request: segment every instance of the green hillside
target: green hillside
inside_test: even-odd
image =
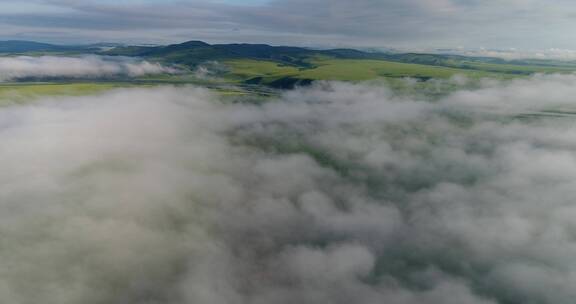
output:
[[[473,78],[492,77],[503,78],[524,77],[537,73],[571,73],[576,71],[576,63],[548,60],[506,60],[497,58],[471,57],[455,55],[406,53],[398,54],[375,52],[367,52],[351,49],[318,50],[298,47],[280,46],[273,46],[262,44],[210,44],[200,41],[190,41],[178,44],[159,46],[116,46],[112,44],[101,44],[76,47],[68,46],[61,46],[21,41],[0,41],[0,52],[7,49],[6,55],[16,54],[39,55],[47,54],[56,55],[70,55],[95,54],[109,56],[119,56],[138,57],[150,61],[178,67],[185,73],[178,75],[160,75],[148,76],[137,79],[117,79],[123,82],[170,84],[194,83],[203,85],[229,84],[287,89],[300,85],[307,85],[317,80],[359,81],[378,79],[414,78],[421,81],[463,75]],[[200,69],[208,72],[208,79],[195,72]]]
[[[34,52],[38,52],[42,51],[46,52],[57,51],[62,51],[70,49],[70,47],[54,45],[50,44],[30,41],[9,40],[7,41],[0,41],[0,53],[11,53]]]
[[[527,76],[537,73],[568,73],[576,71],[576,64],[547,60],[518,60],[508,61],[496,58],[470,57],[456,55],[424,54],[409,53],[403,54],[395,54],[370,52],[348,49],[317,50],[295,47],[273,46],[261,44],[218,44],[212,45],[199,41],[191,41],[179,44],[155,47],[117,47],[102,54],[111,55],[137,56],[164,63],[183,66],[194,69],[206,62],[223,62],[228,68],[229,72],[222,76],[227,79],[248,84],[263,84],[279,88],[290,88],[296,85],[304,85],[316,80],[359,81],[380,78],[395,78],[410,77],[425,81],[432,78],[446,78],[458,74],[474,77],[499,77],[503,78]]]
[[[54,96],[76,96],[89,95],[120,87],[126,87],[130,86],[129,84],[115,83],[103,83],[91,82],[89,83],[22,83],[0,84],[0,106],[32,100],[39,97]]]
[[[382,78],[403,78],[407,77],[414,78],[424,81],[434,78],[448,78],[458,74],[474,78],[485,77],[511,77],[507,75],[491,72],[477,71],[445,67],[365,59],[319,59],[310,61],[315,67],[306,69],[283,65],[276,62],[246,59],[225,61],[225,64],[231,67],[229,78],[236,81],[241,81],[253,84],[264,84],[284,88],[316,80],[361,81]]]

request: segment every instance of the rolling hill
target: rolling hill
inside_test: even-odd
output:
[[[338,49],[320,50],[297,47],[281,46],[274,46],[263,44],[210,44],[200,41],[189,41],[184,43],[165,46],[133,46],[117,47],[100,54],[114,56],[137,56],[164,63],[180,65],[193,69],[207,62],[220,62],[229,67],[229,72],[225,76],[236,81],[252,84],[264,84],[283,88],[301,84],[306,84],[314,80],[340,80],[357,81],[384,77],[388,78],[411,77],[422,80],[433,78],[444,78],[459,74],[475,77],[497,76],[506,78],[530,75],[536,73],[564,73],[576,71],[576,63],[547,60],[516,60],[508,61],[496,58],[436,54],[368,52],[352,49]]]
[[[189,41],[177,44],[157,46],[122,45],[106,43],[75,46],[66,46],[27,41],[0,41],[0,55],[74,55],[93,54],[111,56],[139,57],[151,61],[169,65],[175,65],[193,72],[199,69],[210,69],[218,67],[212,74],[225,81],[250,85],[264,85],[276,88],[291,88],[297,85],[306,85],[316,80],[360,81],[378,78],[403,78],[408,77],[423,81],[435,78],[446,78],[459,74],[474,78],[489,77],[511,78],[528,76],[537,73],[570,73],[576,71],[576,63],[550,60],[506,60],[498,58],[475,57],[447,54],[371,52],[352,49],[330,49],[324,50],[286,46],[275,46],[264,44],[211,44],[201,41]],[[171,77],[162,79],[169,82]]]
[[[0,53],[12,53],[35,52],[43,52],[61,51],[70,49],[70,47],[56,45],[44,43],[29,41],[11,40],[6,41],[0,41]]]

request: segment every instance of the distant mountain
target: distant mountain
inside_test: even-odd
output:
[[[17,54],[34,53],[48,54],[53,53],[60,55],[64,53],[73,55],[84,54],[95,54],[113,56],[126,56],[141,57],[154,61],[171,64],[183,65],[192,68],[204,63],[212,61],[224,61],[238,59],[249,59],[263,61],[271,61],[283,65],[306,69],[314,68],[318,58],[339,59],[363,59],[380,60],[404,63],[438,66],[472,70],[482,70],[492,72],[503,72],[502,67],[494,67],[493,64],[501,65],[505,64],[524,65],[547,67],[565,66],[569,63],[560,63],[548,60],[506,60],[498,58],[478,57],[473,57],[450,54],[400,53],[365,51],[354,49],[314,49],[286,46],[273,46],[265,44],[211,44],[201,41],[190,41],[182,43],[162,46],[146,45],[135,46],[123,45],[115,43],[100,43],[85,45],[67,46],[28,41],[9,40],[11,41],[0,41],[0,54],[13,53]],[[530,74],[535,69],[514,69],[512,72],[508,71],[503,73],[518,74]],[[575,62],[571,67],[576,66]]]
[[[115,48],[124,46],[124,44],[116,43],[98,42],[100,43],[95,43],[86,45],[74,46],[70,48],[72,48],[86,51],[87,52],[94,51],[92,52],[97,52],[110,50]]]
[[[203,62],[210,61],[237,59],[245,59],[266,60],[278,62],[284,64],[302,67],[311,67],[308,59],[314,56],[325,56],[344,59],[386,59],[387,55],[380,53],[369,53],[351,49],[321,50],[316,50],[298,47],[280,46],[274,46],[263,44],[216,44],[212,45],[201,41],[189,41],[184,43],[165,46],[130,46],[118,47],[101,53],[105,55],[135,56],[151,58],[172,63],[194,66]]]
[[[326,57],[338,59],[362,59],[383,60],[397,62],[471,69],[475,67],[468,62],[485,63],[506,63],[504,59],[493,58],[471,57],[456,55],[410,53],[369,52],[353,49],[338,49],[318,50],[299,47],[281,46],[273,46],[265,44],[216,44],[212,45],[201,41],[190,41],[182,43],[164,46],[120,46],[100,53],[106,55],[136,56],[149,58],[169,63],[186,65],[192,67],[207,61],[213,61],[237,59],[248,59],[274,61],[282,64],[304,68],[312,68],[311,59],[317,57]],[[514,64],[523,64],[521,61]]]
[[[94,53],[108,50],[124,46],[123,44],[102,42],[84,45],[60,45],[45,43],[31,41],[13,40],[9,40],[7,41],[0,41],[0,53],[11,53],[22,54],[34,52],[41,53],[67,52],[80,53]]]
[[[489,70],[488,64],[507,64],[549,67],[570,65],[576,67],[576,63],[560,62],[552,60],[507,60],[499,58],[485,57],[474,57],[451,54],[407,53],[380,52],[372,50],[366,51],[354,49],[325,49],[321,50],[298,47],[282,46],[273,46],[265,44],[216,44],[212,45],[201,41],[189,41],[183,43],[164,46],[120,46],[99,53],[105,55],[138,56],[169,63],[186,65],[192,67],[207,61],[216,61],[236,59],[248,59],[272,61],[281,64],[304,68],[313,68],[312,59],[319,57],[326,57],[338,59],[368,59],[437,66],[477,70],[475,69]],[[525,74],[530,73],[517,70],[513,74]],[[498,67],[495,71],[502,71]]]
[[[69,50],[70,47],[30,41],[11,40],[7,41],[0,41],[0,53],[13,53],[36,52],[45,52],[62,51]]]

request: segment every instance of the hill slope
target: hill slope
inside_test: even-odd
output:
[[[150,47],[146,46],[135,46],[119,47],[101,53],[105,55],[140,56],[168,63],[180,64],[192,67],[207,61],[223,61],[245,59],[269,61],[284,65],[307,69],[318,67],[315,61],[322,59],[349,59],[380,60],[394,62],[436,66],[517,75],[528,75],[533,73],[560,72],[572,71],[576,69],[576,63],[571,63],[548,60],[517,60],[507,61],[499,58],[471,57],[455,55],[408,53],[397,54],[392,53],[367,52],[351,49],[317,50],[299,47],[279,46],[274,46],[263,44],[217,44],[211,45],[201,41],[189,41],[184,43],[165,46]]]
[[[40,55],[44,54],[67,55],[96,54],[110,56],[123,56],[140,57],[150,61],[171,65],[178,65],[191,71],[187,77],[195,77],[195,72],[199,70],[207,76],[216,76],[222,80],[251,85],[265,85],[282,88],[289,88],[295,85],[305,85],[315,80],[329,80],[358,81],[379,78],[402,78],[409,77],[424,81],[434,78],[445,78],[460,74],[475,78],[482,77],[520,77],[537,73],[568,73],[576,71],[576,63],[545,60],[514,60],[508,61],[496,58],[474,57],[455,55],[432,54],[367,52],[353,49],[335,49],[323,50],[286,46],[273,46],[265,44],[210,44],[200,41],[190,41],[178,44],[159,46],[121,46],[110,44],[100,44],[80,46],[63,46],[27,41],[0,41],[0,54],[17,54]],[[183,77],[166,75],[162,81],[181,81]]]
[[[44,43],[35,42],[31,41],[9,40],[10,41],[0,41],[0,53],[17,53],[28,52],[55,51],[59,51],[69,49],[69,47],[62,46]]]

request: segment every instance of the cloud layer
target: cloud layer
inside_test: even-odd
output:
[[[159,64],[122,57],[110,57],[94,56],[72,57],[42,56],[35,57],[27,56],[20,56],[16,57],[0,57],[0,81],[15,80],[22,78],[95,78],[124,76],[133,77],[142,76],[150,74],[171,73],[177,72],[172,68],[165,67]]]
[[[264,105],[224,102],[204,89],[190,88],[167,88],[119,90],[98,96],[49,99],[34,105],[2,108],[0,117],[0,298],[9,303],[143,303],[174,304],[203,303],[376,303],[411,304],[570,303],[576,295],[572,286],[576,285],[574,204],[576,172],[575,126],[572,119],[520,118],[514,114],[568,105],[576,89],[574,76],[544,76],[505,83],[488,83],[475,91],[459,91],[435,103],[396,96],[385,88],[367,85],[325,83],[287,93],[278,100]]]
[[[565,49],[576,48],[572,38],[572,29],[575,24],[576,5],[570,0],[383,0],[292,0],[250,1],[251,5],[246,5],[246,0],[213,1],[209,0],[185,0],[175,1],[141,0],[110,1],[32,0],[25,5],[20,1],[6,0],[0,15],[0,35],[14,39],[38,39],[56,42],[91,42],[98,40],[140,43],[172,43],[195,39],[201,39],[213,42],[249,42],[317,46],[429,47],[518,48],[538,49],[558,48]]]

